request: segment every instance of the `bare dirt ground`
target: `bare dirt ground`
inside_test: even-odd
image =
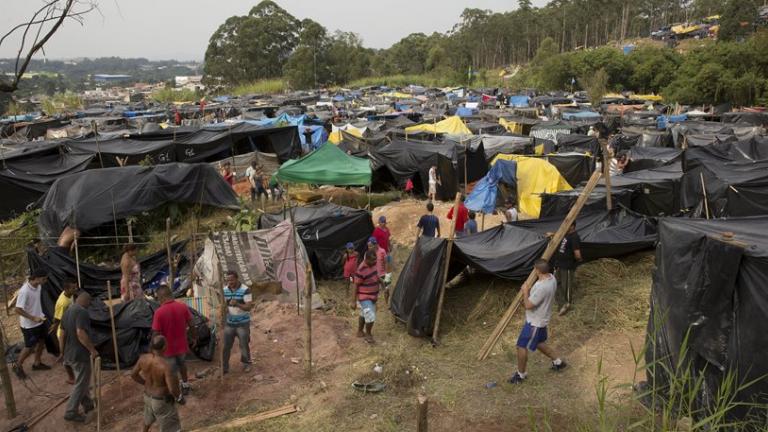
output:
[[[220,382],[217,362],[191,361],[190,368],[193,390],[180,412],[185,430],[219,424],[227,420],[265,411],[290,403],[299,406],[300,412],[233,429],[239,431],[416,431],[416,399],[420,393],[429,396],[429,423],[433,431],[596,431],[598,395],[604,392],[611,430],[623,430],[643,413],[632,397],[631,384],[643,378],[637,371],[647,318],[653,254],[647,252],[615,260],[599,260],[579,267],[574,309],[563,317],[554,316],[550,329],[550,342],[570,366],[561,373],[550,372],[548,360],[536,352],[530,356],[528,382],[516,388],[504,382],[515,369],[515,342],[523,317],[517,315],[488,360],[479,363],[474,357],[517,291],[518,284],[477,274],[447,290],[440,347],[433,347],[427,340],[410,337],[381,304],[374,334],[378,343],[370,345],[355,337],[357,315],[349,308],[345,282],[319,281],[320,292],[332,309],[313,313],[313,377],[306,378],[303,368],[303,317],[296,315],[295,306],[264,302],[254,311],[251,338],[254,369],[245,375],[239,367],[237,345],[231,357],[232,372]],[[125,375],[114,381],[116,372],[105,371],[103,431],[140,430],[142,419],[141,388]],[[69,391],[60,364],[53,371],[30,373],[34,382],[25,387],[13,377],[19,415],[14,421],[0,420],[2,432],[43,410]],[[386,214],[395,239],[395,278],[408,255],[416,234],[411,229],[424,211],[425,201],[406,200],[375,209],[373,218]],[[55,409],[32,430],[45,431],[94,431],[95,419],[83,426],[73,426],[63,421],[64,405]],[[382,393],[364,394],[351,389],[351,382],[379,380],[388,386]],[[1,317],[10,340],[19,341],[17,316]],[[443,222],[451,203],[438,203],[436,212]],[[501,223],[501,215],[486,218],[486,229]],[[384,369],[380,375],[372,371],[377,363]]]

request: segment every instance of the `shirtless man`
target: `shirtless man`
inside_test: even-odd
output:
[[[151,339],[151,353],[142,355],[133,370],[131,376],[133,380],[144,386],[144,432],[148,432],[153,424],[157,421],[160,432],[177,432],[181,431],[180,421],[175,403],[180,394],[179,382],[168,363],[163,356],[166,346],[166,339],[161,335],[156,335]]]

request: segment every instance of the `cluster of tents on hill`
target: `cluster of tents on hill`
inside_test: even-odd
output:
[[[526,217],[454,240],[449,261],[445,238],[419,238],[398,279],[391,300],[391,310],[413,336],[430,336],[443,274],[454,275],[466,267],[504,279],[524,279],[548,243],[547,233],[555,231],[598,166],[626,154],[627,165],[605,178],[589,196],[576,221],[586,260],[618,256],[657,247],[652,296],[653,315],[669,317],[664,321],[649,319],[647,364],[680,364],[682,338],[690,331],[688,355],[692,370],[706,377],[708,385],[699,389],[702,401],[712,400],[725,371],[734,370],[745,380],[768,373],[761,355],[768,341],[756,325],[766,318],[765,268],[768,197],[765,168],[768,163],[767,114],[757,111],[675,109],[658,105],[657,98],[607,97],[597,111],[584,103],[583,95],[516,95],[498,99],[490,89],[429,89],[413,86],[398,92],[373,87],[331,95],[299,95],[261,105],[241,100],[221,103],[234,118],[212,125],[170,127],[153,131],[89,131],[86,136],[1,145],[0,193],[5,197],[0,213],[5,219],[37,203],[41,233],[46,239],[55,238],[67,227],[75,227],[85,234],[170,202],[239,209],[238,197],[211,164],[235,159],[236,171],[253,160],[277,162],[269,174],[271,183],[367,187],[369,191],[414,186],[414,194],[425,195],[432,167],[440,180],[436,199],[453,200],[457,192],[467,192],[466,207],[481,214],[493,213],[511,197]],[[315,285],[300,276],[308,263],[314,277],[339,278],[344,244],[351,242],[362,251],[373,228],[370,211],[319,202],[261,215],[255,232],[214,234],[178,265],[178,292],[196,268],[202,279],[189,302],[209,325],[217,320],[215,294],[222,271],[237,269],[254,284],[274,282],[282,288],[272,293],[290,299]],[[59,276],[51,278],[49,299],[59,291],[62,277],[77,273],[68,252],[54,247],[43,256],[30,249],[30,266],[47,266]],[[117,310],[120,344],[146,330],[144,317],[152,310],[128,304]],[[117,281],[114,270],[82,267],[83,287],[104,298],[106,280]],[[159,277],[170,273],[165,252],[147,258],[147,267]],[[764,381],[738,394],[739,401],[765,397]],[[649,378],[662,387],[671,379],[659,368],[649,370]],[[104,323],[103,311],[94,310],[91,318]],[[138,345],[125,353],[128,360],[138,352]]]

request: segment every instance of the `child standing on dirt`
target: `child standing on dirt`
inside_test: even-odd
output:
[[[360,314],[358,322],[358,329],[357,336],[364,338],[367,343],[374,343],[372,331],[376,316],[376,305],[381,285],[378,271],[376,267],[377,258],[375,252],[370,250],[366,252],[364,260],[357,269],[354,278],[354,296],[351,304],[353,311],[358,305],[360,308]]]
[[[356,251],[352,242],[348,242],[345,247],[344,256],[344,260],[343,275],[348,284],[347,292],[349,293],[352,289],[354,282],[354,275],[358,265],[358,252]]]

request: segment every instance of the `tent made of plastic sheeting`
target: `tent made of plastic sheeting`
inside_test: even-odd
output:
[[[681,202],[681,181],[683,174],[680,162],[669,165],[651,169],[630,172],[611,177],[611,187],[628,189],[633,191],[630,207],[633,211],[649,216],[675,215],[683,209]],[[604,179],[601,179],[599,184],[604,184]]]
[[[559,136],[578,132],[579,127],[563,121],[550,121],[536,124],[531,129],[529,135],[538,138],[549,140],[555,142],[557,142]]]
[[[351,124],[345,124],[347,125],[339,126],[333,125],[331,134],[329,136],[328,141],[334,144],[338,144],[343,140],[342,131],[346,132],[351,135],[359,138],[363,138],[366,131],[368,127],[359,128]]]
[[[761,126],[765,127],[768,126],[768,112],[729,112],[721,114],[721,121],[724,123],[741,123],[756,126]]]
[[[768,400],[768,349],[768,336],[764,324],[768,318],[768,217],[703,220],[677,218],[665,218],[659,221],[659,239],[656,251],[645,352],[646,373],[650,388],[657,389],[663,397],[671,383],[670,371],[703,378],[703,382],[696,386],[695,404],[716,403],[727,375],[732,374],[735,394],[729,393],[728,421],[746,420],[751,415],[764,427],[766,410],[750,410],[750,407],[764,407]],[[710,405],[692,407],[695,411],[703,414],[717,408]],[[764,429],[758,425],[754,430]]]
[[[42,156],[35,158],[19,158],[4,162],[0,167],[0,197],[0,221],[20,215],[41,198],[58,178],[86,170],[94,157],[93,155],[75,155],[62,153]]]
[[[137,165],[144,162],[154,165],[174,162],[175,158],[174,142],[170,140],[139,140],[118,138],[106,139],[106,140],[95,137],[86,139],[65,141],[64,147],[71,153],[78,154],[96,155],[95,163],[96,167],[115,167],[129,165]]]
[[[696,215],[705,216],[707,211],[711,217],[730,217],[764,215],[768,215],[768,160],[741,162],[727,162],[698,160],[687,162],[686,170],[682,180],[682,190],[681,205],[685,208],[696,208]],[[705,194],[702,188],[702,177],[706,191],[706,207],[704,201]]]
[[[676,124],[670,128],[672,139],[676,148],[683,148],[687,147],[687,136],[692,135],[733,135],[739,140],[746,140],[761,136],[765,130],[760,126],[755,126],[748,124],[738,124],[703,121],[689,121],[684,123]]]
[[[510,96],[508,99],[508,106],[519,107],[530,107],[530,97],[523,95],[517,95],[515,96]]]
[[[342,276],[345,244],[351,241],[362,255],[367,246],[367,241],[374,229],[370,213],[366,210],[354,209],[322,201],[318,201],[305,206],[287,209],[283,212],[270,213],[262,215],[259,222],[260,228],[271,228],[286,220],[290,220],[292,211],[296,228],[309,257],[316,275],[325,278],[338,278]]]
[[[467,127],[459,116],[452,116],[438,122],[430,124],[431,123],[426,123],[405,128],[406,135],[407,134],[422,132],[433,134],[445,134],[468,135],[472,135],[471,130]]]
[[[563,120],[576,121],[583,121],[598,122],[602,120],[602,116],[598,113],[591,111],[564,111],[561,113],[561,117]]]
[[[196,162],[209,162],[224,159],[231,156],[255,151],[276,154],[281,162],[297,157],[302,154],[301,142],[297,126],[281,126],[269,127],[243,122],[238,123],[222,123],[208,126],[184,137],[175,140],[176,161],[189,163]]]
[[[272,178],[272,182],[323,185],[350,186],[371,185],[371,168],[368,160],[348,155],[332,143],[327,143],[318,149],[299,159],[286,161],[278,170]]]
[[[671,148],[647,147],[634,147],[629,152],[629,164],[624,168],[624,173],[656,168],[674,163],[680,161],[682,157],[682,151],[677,149]]]
[[[563,217],[567,215],[583,191],[582,187],[567,191],[563,191],[552,194],[542,194],[542,204],[540,216],[542,218],[552,217],[556,216]],[[607,211],[607,191],[604,186],[597,186],[589,196],[582,209],[582,212]],[[616,207],[622,206],[627,209],[631,207],[632,190],[612,187],[611,192],[613,206]]]
[[[284,126],[288,125],[298,127],[299,137],[304,151],[308,152],[319,147],[327,141],[327,133],[323,127],[315,124],[308,124],[306,115],[292,116],[287,113],[283,113],[278,116],[273,118],[264,118],[253,121],[245,121],[248,123],[271,127],[278,126]]]
[[[548,243],[547,232],[555,232],[562,222],[562,217],[503,224],[481,232],[454,240],[453,249],[449,266],[449,278],[469,266],[479,271],[507,279],[522,280],[529,274],[536,259],[540,258]],[[404,266],[392,294],[391,309],[396,318],[405,323],[409,334],[421,337],[430,335],[442,275],[444,271],[447,239],[420,237]],[[652,221],[620,209],[609,212],[583,214],[576,220],[576,227],[582,239],[582,249],[586,259],[618,256],[652,247],[656,238],[656,228]]]
[[[499,160],[508,160],[517,162],[517,193],[519,210],[527,215],[535,218],[539,217],[541,205],[541,194],[573,189],[559,172],[555,166],[545,160],[537,158],[515,155],[508,155],[500,154],[492,161],[492,165]]]
[[[106,288],[107,280],[112,282],[113,298],[119,297],[120,268],[106,268],[80,262],[79,267],[82,289],[92,295],[94,299],[88,311],[91,319],[92,331],[90,335],[98,352],[103,359],[105,368],[113,368],[115,362],[110,320],[109,309],[104,302],[108,299]],[[120,366],[125,369],[133,365],[142,353],[146,352],[150,342],[152,318],[159,304],[143,299],[122,303],[118,303],[113,306]],[[42,287],[41,299],[44,313],[49,320],[53,320],[54,306],[62,290],[64,279],[76,277],[78,268],[74,258],[69,255],[68,251],[54,246],[41,255],[31,248],[27,251],[27,259],[31,270],[42,269],[48,274],[48,280]],[[209,361],[213,359],[215,342],[207,322],[196,310],[192,308],[193,324],[197,328],[198,340],[192,351],[198,358]],[[150,256],[139,259],[143,274],[147,279],[167,268],[168,259],[165,250]],[[172,245],[172,253],[179,253],[184,247],[184,242]]]
[[[541,156],[532,156],[545,160],[554,166],[566,181],[570,185],[577,185],[588,180],[595,169],[595,158],[587,154],[579,153],[554,153]]]
[[[579,134],[570,134],[568,135],[559,135],[557,142],[558,152],[575,152],[587,154],[593,156],[601,155],[600,146],[596,137]]]
[[[718,142],[708,146],[690,147],[683,152],[683,166],[686,171],[692,164],[695,166],[696,161],[717,161],[724,162],[747,161],[756,161],[768,159],[768,138],[754,138],[752,139],[740,141],[730,140],[723,142]]]
[[[517,167],[517,162],[501,159],[496,161],[485,177],[479,180],[465,200],[465,206],[470,210],[490,214],[496,210],[498,197],[498,183],[501,182],[515,189],[517,181],[516,177]]]
[[[89,170],[63,177],[55,181],[43,199],[39,219],[39,227],[42,238],[57,238],[65,227],[72,226],[84,232],[102,225],[150,210],[170,202],[213,206],[239,210],[236,193],[214,168],[206,164],[183,164],[176,163],[149,167],[121,167]]]
[[[390,139],[383,133],[369,134],[365,137],[357,137],[345,131],[342,131],[342,141],[338,144],[338,148],[348,154],[354,156],[367,158],[370,151],[374,150],[390,142]]]
[[[313,292],[313,306],[321,302],[314,294],[315,283],[313,275],[306,277],[306,270],[309,263],[305,249],[293,226],[289,222],[285,221],[271,228],[245,232],[233,232],[229,231],[212,233],[206,241],[203,252],[195,265],[195,271],[200,277],[194,286],[195,297],[209,299],[213,304],[213,310],[218,310],[220,298],[218,294],[221,290],[225,274],[230,271],[237,272],[240,282],[250,288],[255,298],[261,295],[275,295],[281,301],[296,303],[298,293],[299,299],[303,299],[305,290],[310,288]]]
[[[373,171],[373,183],[396,184],[403,188],[409,178],[413,181],[415,191],[420,191],[424,194],[428,193],[429,170],[432,166],[436,167],[439,182],[436,192],[436,198],[442,200],[453,200],[459,189],[459,181],[458,174],[453,162],[456,156],[456,147],[447,145],[418,143],[401,141],[393,141],[369,154]]]
[[[482,144],[486,160],[491,161],[498,154],[533,154],[534,150],[534,140],[526,136],[502,135],[479,135],[471,138],[470,144],[470,148],[474,150],[481,144]]]
[[[29,159],[34,159],[42,156],[59,154],[61,150],[61,142],[57,141],[35,141],[31,142],[27,142],[11,144],[4,142],[0,142],[0,161],[5,161]]]

